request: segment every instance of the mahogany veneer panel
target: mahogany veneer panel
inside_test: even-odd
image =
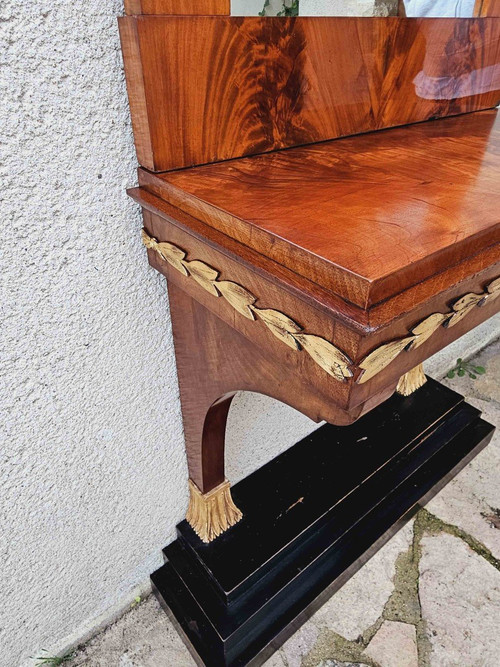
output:
[[[500,259],[497,244],[478,264],[475,257],[452,270],[452,284],[439,275],[428,282],[423,299],[411,289],[402,294],[407,300],[402,308],[397,298],[385,302],[372,310],[381,311],[382,321],[377,316],[368,322],[369,312],[335,301],[318,303],[317,294],[305,280],[299,285],[278,265],[242,245],[175,209],[141,188],[128,192],[144,207],[144,225],[149,234],[184,251],[189,261],[201,261],[219,273],[217,281],[230,281],[241,286],[256,298],[256,307],[274,309],[299,325],[303,331],[329,341],[352,360],[353,379],[343,382],[327,373],[308,353],[292,348],[260,322],[249,318],[234,309],[233,305],[161,258],[155,250],[148,250],[151,265],[167,277],[177,343],[183,340],[184,364],[197,371],[187,375],[188,394],[198,395],[204,382],[212,389],[206,408],[228,391],[237,389],[267,393],[318,421],[324,420],[338,424],[350,423],[390,396],[402,375],[497,312],[500,305],[500,298],[489,298],[481,307],[475,306],[454,326],[440,326],[430,337],[413,349],[404,351],[366,382],[359,383],[363,360],[373,351],[390,342],[408,338],[410,332],[434,313],[451,313],[452,305],[467,294],[486,294],[485,288],[500,276]],[[224,372],[212,345],[226,358]],[[236,332],[232,335],[222,327],[221,320]],[[313,392],[301,391],[300,386],[315,387]],[[179,297],[185,305],[174,308]],[[213,386],[220,380],[222,384],[214,393]],[[210,366],[203,372],[198,372],[206,362]],[[195,304],[199,315],[192,321]]]
[[[140,184],[170,203],[297,273],[357,305],[365,308],[389,298],[497,244],[500,238],[500,121],[496,109],[328,142],[321,144],[163,174],[153,174],[142,169],[139,174]],[[500,261],[500,252],[492,253]]]
[[[477,15],[485,17],[487,16],[492,17],[500,17],[500,0],[477,0],[476,5],[476,9],[478,9]]]
[[[166,15],[170,14],[181,15],[230,15],[230,0],[125,0],[125,14],[161,14]]]
[[[494,19],[300,18],[138,16],[119,19],[139,163],[156,172],[284,148],[495,106],[500,98],[500,21]]]

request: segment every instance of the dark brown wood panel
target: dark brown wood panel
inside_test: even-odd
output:
[[[230,15],[230,0],[125,0],[125,13],[129,15],[147,14],[166,15]]]
[[[154,174],[140,169],[139,180],[142,186],[202,221],[358,306],[367,307],[387,299],[498,243],[500,239],[500,122],[496,109],[284,151],[164,174]]]
[[[146,114],[131,105],[139,132],[138,153],[141,164],[156,172],[280,149],[388,127],[495,106],[499,102],[500,22],[495,19],[318,18],[186,17],[140,16],[120,18],[126,73],[132,95],[140,78]],[[141,136],[149,134],[153,158],[142,150]],[[136,42],[132,47],[126,43],[132,39]]]

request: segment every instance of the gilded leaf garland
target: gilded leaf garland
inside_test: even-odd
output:
[[[263,309],[253,308],[256,314],[276,337],[293,349],[300,349],[299,345],[293,334],[302,331],[301,327],[295,322],[281,312],[271,309]]]
[[[255,316],[251,307],[256,302],[257,298],[240,285],[230,281],[217,281],[217,287],[223,297],[241,314],[251,320],[255,320]]]
[[[402,339],[389,342],[376,349],[365,358],[359,365],[363,372],[358,381],[361,385],[376,375],[394,360],[414,339],[414,337],[407,337]]]
[[[460,321],[483,300],[484,294],[469,293],[454,303],[452,307],[454,312],[450,318],[446,321],[446,327],[452,327]]]
[[[485,305],[489,301],[496,299],[500,294],[500,276],[486,287],[486,293],[481,301],[478,305],[481,306]]]
[[[186,252],[174,244],[158,241],[142,229],[142,240],[146,247],[157,252],[160,257],[185,276],[190,276],[212,295],[224,298],[238,313],[251,320],[258,319],[281,341],[296,351],[305,351],[322,368],[330,375],[336,379],[344,382],[353,376],[354,364],[348,356],[324,338],[304,332],[301,326],[282,312],[272,309],[261,309],[256,306],[257,297],[240,285],[231,281],[219,280],[219,271],[199,260],[186,261]],[[356,382],[362,384],[370,380],[390,364],[404,351],[415,350],[427,341],[441,326],[452,327],[460,321],[477,306],[483,306],[500,295],[500,276],[485,286],[484,293],[469,293],[457,300],[449,313],[433,313],[412,328],[411,335],[385,343],[368,354],[358,365],[362,372],[358,376]]]
[[[182,263],[187,269],[189,273],[194,279],[199,284],[206,290],[213,295],[218,297],[220,294],[214,283],[218,279],[219,272],[203,262],[198,260],[194,260],[192,261]]]
[[[409,347],[410,350],[416,349],[429,339],[435,332],[450,316],[440,313],[435,313],[431,315],[418,325],[412,329],[411,333],[415,336]]]
[[[162,257],[164,259],[176,269],[188,277],[188,271],[184,265],[183,261],[186,256],[186,253],[176,246],[170,243],[164,242],[157,244],[157,250]]]
[[[354,375],[349,366],[353,363],[348,357],[332,344],[326,340],[315,335],[307,334],[295,334],[294,337],[308,354],[312,357],[314,361],[328,373],[340,381],[344,381]]]
[[[348,357],[331,343],[318,336],[302,333],[302,327],[292,319],[279,311],[272,309],[261,309],[255,306],[257,297],[240,285],[231,281],[218,280],[219,272],[212,267],[198,260],[189,261],[185,259],[186,253],[180,248],[169,243],[160,243],[155,239],[151,237],[143,229],[142,239],[145,246],[149,249],[155,250],[161,257],[184,275],[193,277],[202,287],[215,296],[221,296],[238,312],[249,319],[254,320],[258,319],[281,341],[296,351],[303,350],[308,353],[315,362],[334,378],[340,381],[344,381],[352,376],[353,372],[349,367],[352,363]],[[162,252],[161,246],[168,246],[168,255]]]

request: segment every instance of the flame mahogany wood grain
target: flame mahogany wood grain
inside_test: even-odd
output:
[[[280,149],[495,106],[500,99],[498,69],[500,58],[500,22],[492,19],[318,18],[133,16],[119,19],[131,103],[140,164],[156,172]],[[152,152],[142,150],[144,135],[149,135]],[[137,90],[133,82],[143,81]]]
[[[496,245],[500,238],[500,118],[494,109],[310,146],[159,175],[140,169],[139,180],[142,187],[209,225],[357,306],[368,309]]]
[[[230,15],[231,11],[230,4],[230,0],[125,0],[125,14],[130,15],[148,14],[163,15]]]

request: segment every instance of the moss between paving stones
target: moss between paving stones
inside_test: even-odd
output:
[[[409,549],[398,556],[395,564],[394,589],[379,619],[360,636],[356,642],[348,640],[329,629],[322,629],[315,644],[309,653],[302,659],[302,667],[315,667],[323,661],[330,660],[363,664],[377,667],[377,663],[363,653],[365,649],[382,624],[384,620],[402,622],[414,625],[416,629],[419,667],[430,667],[431,645],[427,635],[425,621],[422,617],[419,594],[419,565],[422,554],[421,540],[426,535],[435,535],[444,532],[463,540],[471,549],[500,571],[500,562],[483,544],[467,533],[454,525],[448,524],[423,508],[417,513],[414,524],[412,544]]]
[[[302,667],[316,667],[323,661],[332,660],[350,663],[360,663],[373,667],[377,667],[377,663],[362,654],[367,644],[363,640],[353,641],[348,640],[331,630],[327,629],[322,629],[314,646],[308,654],[302,659]]]

